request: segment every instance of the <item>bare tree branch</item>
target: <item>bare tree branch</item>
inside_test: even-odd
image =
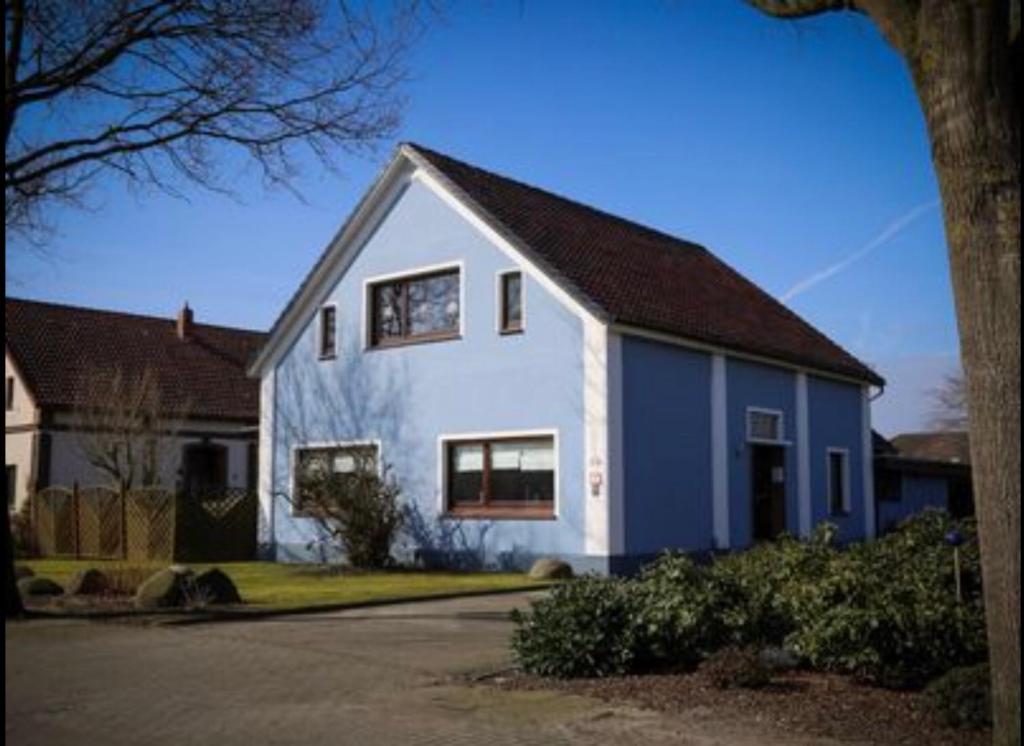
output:
[[[962,369],[945,377],[942,384],[929,392],[933,402],[933,409],[931,417],[931,426],[937,430],[946,431],[968,431],[967,393],[966,382]]]
[[[5,84],[5,224],[9,231],[29,236],[44,226],[46,210],[54,203],[78,204],[95,178],[117,173],[133,184],[180,195],[179,182],[223,192],[221,160],[233,149],[257,163],[266,182],[291,187],[304,152],[332,170],[342,155],[372,147],[394,133],[403,103],[398,90],[405,77],[403,62],[410,43],[423,27],[419,1],[397,0],[385,15],[378,3],[353,4],[320,0],[14,0],[4,5],[7,24]]]
[[[188,406],[170,410],[162,399],[159,382],[153,371],[147,370],[136,376],[125,374],[119,367],[93,371],[82,378],[76,397],[77,401],[73,414],[78,449],[84,459],[115,488],[126,491],[138,486],[156,486],[171,480],[171,470],[178,458],[177,436],[188,413]]]
[[[751,5],[765,14],[782,19],[793,19],[804,18],[828,12],[849,9],[854,9],[852,0],[745,0]]]

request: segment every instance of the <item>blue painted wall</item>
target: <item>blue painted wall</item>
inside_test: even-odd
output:
[[[862,392],[859,386],[808,375],[808,401],[810,417],[810,460],[812,515],[812,526],[826,520],[838,525],[838,540],[845,542],[864,539],[866,529],[866,519],[864,495],[863,443],[861,425]],[[828,495],[827,454],[829,448],[841,448],[849,450],[851,504],[849,513],[845,515],[829,514]]]
[[[948,510],[949,505],[948,482],[947,477],[912,474],[902,474],[900,478],[900,497],[899,501],[887,500],[878,500],[878,527],[880,533],[890,530],[907,518],[928,508]]]
[[[483,559],[492,564],[523,565],[536,553],[579,557],[583,551],[583,512],[584,480],[582,326],[580,319],[524,273],[526,332],[504,337],[496,332],[495,273],[515,267],[512,261],[420,183],[414,182],[404,193],[325,301],[338,304],[339,354],[335,361],[317,360],[315,315],[277,367],[274,466],[275,490],[290,495],[292,449],[304,443],[379,438],[385,463],[391,464],[415,517],[399,551],[410,551],[416,545]],[[439,435],[528,429],[558,430],[558,520],[456,521],[440,518]],[[363,351],[363,280],[373,276],[400,272],[455,260],[463,260],[465,334],[462,339],[383,350]],[[307,543],[316,539],[314,523],[291,515],[290,503],[282,498],[275,502],[275,528],[279,558],[308,558]]]
[[[752,506],[751,446],[746,442],[748,407],[782,410],[784,421],[785,439],[791,443],[785,447],[785,468],[786,523],[787,531],[796,535],[799,529],[795,435],[795,374],[789,370],[730,358],[726,360],[729,488],[730,542],[733,549],[751,545],[753,535]]]
[[[711,361],[710,355],[635,337],[623,336],[622,350],[624,471],[625,475],[625,546],[627,554],[650,554],[666,549],[702,550],[711,548],[712,520],[710,375]]]

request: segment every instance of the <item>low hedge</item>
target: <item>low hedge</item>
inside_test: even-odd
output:
[[[787,538],[699,565],[682,555],[664,555],[631,580],[586,577],[563,585],[516,617],[513,649],[521,666],[531,673],[560,677],[601,676],[691,667],[725,646],[785,648],[808,667],[851,674],[884,686],[916,687],[952,668],[985,661],[986,647],[977,540],[972,522],[958,524],[945,512],[927,510],[880,539],[841,549],[834,545],[834,528],[825,523],[808,542]],[[960,551],[962,598],[957,600],[952,549],[944,539],[954,529],[965,538]]]

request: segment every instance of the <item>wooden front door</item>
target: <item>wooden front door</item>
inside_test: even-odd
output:
[[[765,445],[750,445],[751,452],[753,537],[755,541],[773,539],[785,531],[786,524],[785,503],[785,450],[783,446]]]

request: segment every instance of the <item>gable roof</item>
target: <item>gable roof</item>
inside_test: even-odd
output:
[[[970,464],[970,453],[968,432],[962,431],[952,431],[944,432],[937,431],[933,432],[920,432],[900,434],[892,438],[891,442],[900,456],[913,459],[965,464]]]
[[[385,173],[404,157],[426,171],[472,212],[538,266],[557,285],[604,322],[644,330],[882,385],[881,377],[775,299],[733,270],[703,247],[526,184],[501,176],[416,144],[403,144]],[[314,279],[346,233],[347,222],[293,297],[270,332],[272,340],[301,305],[300,298],[314,287]],[[365,197],[349,222],[367,205]],[[378,188],[383,177],[374,184],[371,194]]]
[[[178,338],[175,320],[41,302],[5,298],[5,346],[39,407],[67,409],[75,406],[87,373],[116,367],[129,376],[150,369],[158,381],[162,400],[171,412],[187,408],[190,418],[257,422],[260,384],[246,376],[246,364],[265,342],[266,333],[194,323],[187,341]]]

